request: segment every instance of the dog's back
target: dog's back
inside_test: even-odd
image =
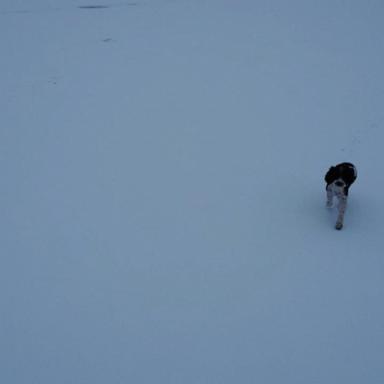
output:
[[[356,168],[352,163],[344,162],[330,168],[325,176],[325,180],[328,185],[332,183],[338,179],[342,179],[346,184],[347,188],[353,184],[357,177],[357,172]]]

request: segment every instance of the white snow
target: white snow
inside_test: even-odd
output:
[[[216,384],[236,383],[291,384],[380,384],[384,382],[384,306],[383,203],[384,51],[384,7],[381,1],[249,0],[144,0],[126,1],[2,0],[0,7],[1,56],[0,65],[1,242],[0,249],[0,382],[23,384],[113,383]],[[326,211],[324,175],[329,166],[342,161],[355,162],[360,176],[352,187],[343,231],[334,230],[336,211]]]

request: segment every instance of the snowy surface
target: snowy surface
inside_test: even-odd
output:
[[[383,172],[384,106],[384,6],[382,1],[248,0],[142,0],[128,1],[2,0],[0,6],[1,57],[0,66],[1,245],[0,284],[0,382],[10,384],[126,383],[195,384],[282,384],[382,384],[384,380],[384,235]],[[360,176],[352,188],[343,231],[334,230],[335,212],[326,211],[323,176],[330,165],[343,161],[355,162]]]

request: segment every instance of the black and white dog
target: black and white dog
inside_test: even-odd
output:
[[[346,210],[349,187],[353,184],[357,177],[357,171],[355,166],[351,163],[345,162],[331,167],[326,174],[325,177],[327,197],[327,207],[330,208],[333,206],[333,200],[335,196],[337,197],[339,202],[338,207],[338,215],[335,228],[339,230],[343,228],[344,215]]]

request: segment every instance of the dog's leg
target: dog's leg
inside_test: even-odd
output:
[[[347,204],[347,196],[341,196],[340,198],[339,196],[338,212],[339,210],[338,216],[335,227],[337,230],[341,230],[343,227],[344,215],[346,210]]]
[[[329,185],[326,190],[327,195],[327,199],[326,206],[328,208],[332,208],[333,206],[333,201],[334,195],[331,187]]]

